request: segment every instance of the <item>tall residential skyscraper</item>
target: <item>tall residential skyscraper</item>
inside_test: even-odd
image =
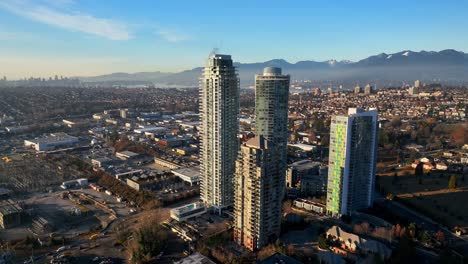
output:
[[[373,92],[373,87],[369,84],[367,84],[364,89],[364,93],[367,95],[372,94]]]
[[[360,86],[358,84],[354,89],[354,94],[358,94],[362,92],[362,90]]]
[[[285,187],[287,144],[288,99],[290,79],[289,75],[282,75],[280,68],[266,67],[262,75],[256,75],[256,94],[255,98],[256,118],[256,137],[248,141],[242,146],[236,163],[235,220],[234,237],[237,243],[245,246],[251,250],[256,250],[273,241],[278,237],[280,232],[282,199]]]
[[[264,68],[263,74],[257,74],[255,77],[255,102],[256,120],[255,129],[256,135],[263,136],[268,140],[274,143],[277,147],[280,155],[279,160],[283,167],[281,169],[285,176],[287,165],[287,160],[288,118],[288,103],[290,79],[290,75],[282,75],[281,68],[271,67]]]
[[[239,127],[238,121],[239,103],[239,82],[237,74],[230,55],[211,54],[207,61],[200,82],[200,89],[201,145],[200,149],[201,157],[201,198],[207,206],[212,206],[216,209],[220,210],[225,207],[233,204],[234,196],[234,185],[235,163],[238,151],[239,145],[237,136]]]
[[[409,88],[408,91],[409,95],[418,95],[419,93],[419,88],[413,86]]]
[[[328,179],[327,194],[327,213],[334,216],[339,216],[372,206],[374,197],[376,162],[378,135],[378,115],[377,110],[373,109],[367,111],[357,108],[349,108],[348,115],[338,116],[333,116],[331,120]]]
[[[277,160],[279,154],[277,150],[277,146],[272,142],[267,140],[262,136],[257,136],[242,144],[236,164],[236,171],[234,217],[234,240],[239,244],[244,246],[253,251],[261,248],[267,244],[276,240],[280,233],[281,220],[282,192],[278,186],[282,185],[284,181],[284,174],[280,170],[281,166]]]

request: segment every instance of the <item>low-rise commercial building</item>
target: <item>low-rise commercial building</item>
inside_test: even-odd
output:
[[[81,179],[66,181],[62,183],[61,188],[67,190],[65,189],[80,187],[84,187],[88,186],[88,180],[85,178],[81,178]]]
[[[63,119],[62,122],[67,126],[71,128],[83,127],[89,125],[89,122],[86,120],[69,120]]]
[[[146,175],[142,175],[140,176],[135,176],[126,179],[126,182],[128,186],[138,191],[147,190],[152,190],[157,189],[157,180],[153,177],[149,177]]]
[[[111,165],[113,161],[112,160],[112,159],[105,157],[101,157],[99,158],[95,158],[91,159],[91,162],[94,168],[95,167],[100,168]]]
[[[197,252],[179,261],[173,263],[176,264],[216,264],[207,257]]]
[[[305,194],[321,194],[326,192],[327,174],[327,168],[322,166],[321,167],[321,163],[308,160],[302,160],[289,165],[287,172],[286,179],[286,184],[287,188],[291,189],[295,189]]]
[[[161,158],[154,158],[155,163],[158,165],[169,168],[174,170],[180,168],[181,166],[177,163],[173,161],[168,160]]]
[[[323,204],[304,199],[295,199],[293,203],[294,206],[300,209],[302,209],[320,214],[321,214],[325,213],[326,209],[326,206]]]
[[[122,152],[117,152],[115,153],[116,157],[122,160],[128,160],[136,157],[140,154],[134,152],[128,151],[120,151]]]
[[[67,134],[63,133],[51,133],[50,135],[45,137],[34,139],[28,140],[24,140],[25,147],[33,148],[37,151],[46,151],[61,147],[69,147],[79,142],[79,138],[71,136]]]
[[[302,143],[297,143],[295,144],[288,144],[288,146],[295,147],[300,149],[304,151],[312,151],[316,149],[317,148],[316,146]]]
[[[172,170],[172,173],[177,176],[184,181],[190,183],[190,185],[197,184],[199,183],[200,179],[200,167],[198,166],[194,166],[196,167],[191,167],[178,169],[176,170]]]
[[[143,127],[135,128],[134,131],[135,133],[140,134],[151,133],[155,135],[163,135],[167,133],[168,131],[168,129],[164,127],[148,126],[147,127]]]
[[[171,218],[179,222],[188,220],[189,219],[203,214],[207,212],[207,210],[205,206],[202,202],[195,202],[197,203],[193,203],[179,207],[172,209],[171,208],[170,214]]]

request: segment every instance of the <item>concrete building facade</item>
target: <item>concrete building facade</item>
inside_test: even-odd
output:
[[[239,244],[253,251],[260,249],[267,244],[276,240],[280,233],[281,219],[282,191],[279,187],[284,181],[284,174],[280,173],[281,165],[277,162],[278,156],[277,146],[272,142],[267,140],[262,136],[257,136],[242,144],[236,164],[235,200],[234,211],[234,240]]]
[[[239,106],[239,79],[230,55],[211,54],[207,61],[200,82],[200,107],[201,127],[200,132],[201,138],[200,155],[201,166],[200,164],[201,173],[200,184],[201,198],[207,206],[220,210],[225,207],[233,205],[234,195],[234,184],[235,163],[239,146],[237,135],[239,128],[238,118]]]
[[[327,179],[327,168],[322,166],[321,167],[321,163],[308,160],[302,160],[291,164],[288,167],[286,177],[286,188],[288,189],[288,193],[292,190],[296,190],[305,195],[318,195],[326,193]]]
[[[333,116],[331,120],[329,160],[327,195],[327,213],[336,217],[372,206],[374,197],[376,162],[378,135],[378,115],[377,110],[373,109],[367,111],[357,108],[349,108],[348,115],[338,116]]]
[[[362,89],[359,85],[355,87],[354,90],[354,94],[358,94],[362,92]]]
[[[369,84],[367,84],[364,88],[364,94],[368,95],[373,93],[373,87]]]
[[[28,140],[24,140],[24,147],[34,148],[37,152],[52,150],[58,148],[70,147],[79,142],[79,138],[71,136],[70,135],[61,132],[57,133],[52,133],[49,135],[44,137]]]

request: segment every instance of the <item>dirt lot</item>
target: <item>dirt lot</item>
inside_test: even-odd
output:
[[[449,227],[460,226],[468,226],[468,210],[466,210],[466,201],[468,201],[468,176],[465,180],[462,175],[456,175],[457,179],[457,188],[453,189],[448,188],[449,179],[452,174],[444,173],[431,172],[419,178],[408,174],[411,170],[399,171],[397,178],[391,174],[384,176],[379,176],[377,180],[385,193],[392,193],[404,203],[416,209],[437,221],[443,223]]]

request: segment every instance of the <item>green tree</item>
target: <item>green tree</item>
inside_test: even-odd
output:
[[[318,246],[322,249],[328,249],[329,247],[329,243],[326,237],[325,233],[321,233],[319,236],[318,241]]]
[[[424,244],[428,244],[431,240],[431,236],[429,235],[427,231],[424,231],[420,233],[419,241]]]
[[[392,184],[396,184],[398,181],[398,176],[396,171],[393,175]]]
[[[400,240],[397,248],[393,252],[389,263],[393,263],[397,264],[404,263],[417,263],[416,258],[416,251],[414,243],[412,239],[406,235],[403,235]]]
[[[379,254],[374,254],[372,258],[372,263],[377,264],[383,264],[384,262]]]
[[[410,223],[408,227],[409,232],[410,236],[414,238],[416,234],[416,230],[417,228],[415,223]]]
[[[325,127],[323,120],[321,119],[316,119],[313,124],[313,127],[316,131],[321,132],[324,130],[324,125]]]
[[[457,186],[456,176],[455,175],[451,175],[449,180],[448,187],[450,189],[455,189]]]
[[[112,143],[114,143],[118,140],[119,136],[118,131],[114,128],[112,132],[109,134],[108,135],[108,141]]]
[[[381,145],[385,145],[389,143],[389,136],[387,131],[383,129],[380,129],[379,134],[379,144]]]
[[[422,177],[424,173],[424,169],[423,165],[424,166],[422,162],[421,162],[416,166],[415,171],[415,175],[419,177]]]
[[[410,151],[407,161],[409,163],[410,163],[414,162],[417,158],[417,152],[412,150],[413,151]]]
[[[131,254],[132,258],[132,263],[145,263],[150,262],[153,258],[159,254],[164,247],[166,243],[167,239],[167,233],[161,228],[159,224],[155,223],[152,223],[140,228],[134,234],[136,244]]]
[[[460,263],[460,260],[458,259],[454,256],[449,248],[445,248],[447,249],[442,250],[436,262],[437,263],[445,264]]]

